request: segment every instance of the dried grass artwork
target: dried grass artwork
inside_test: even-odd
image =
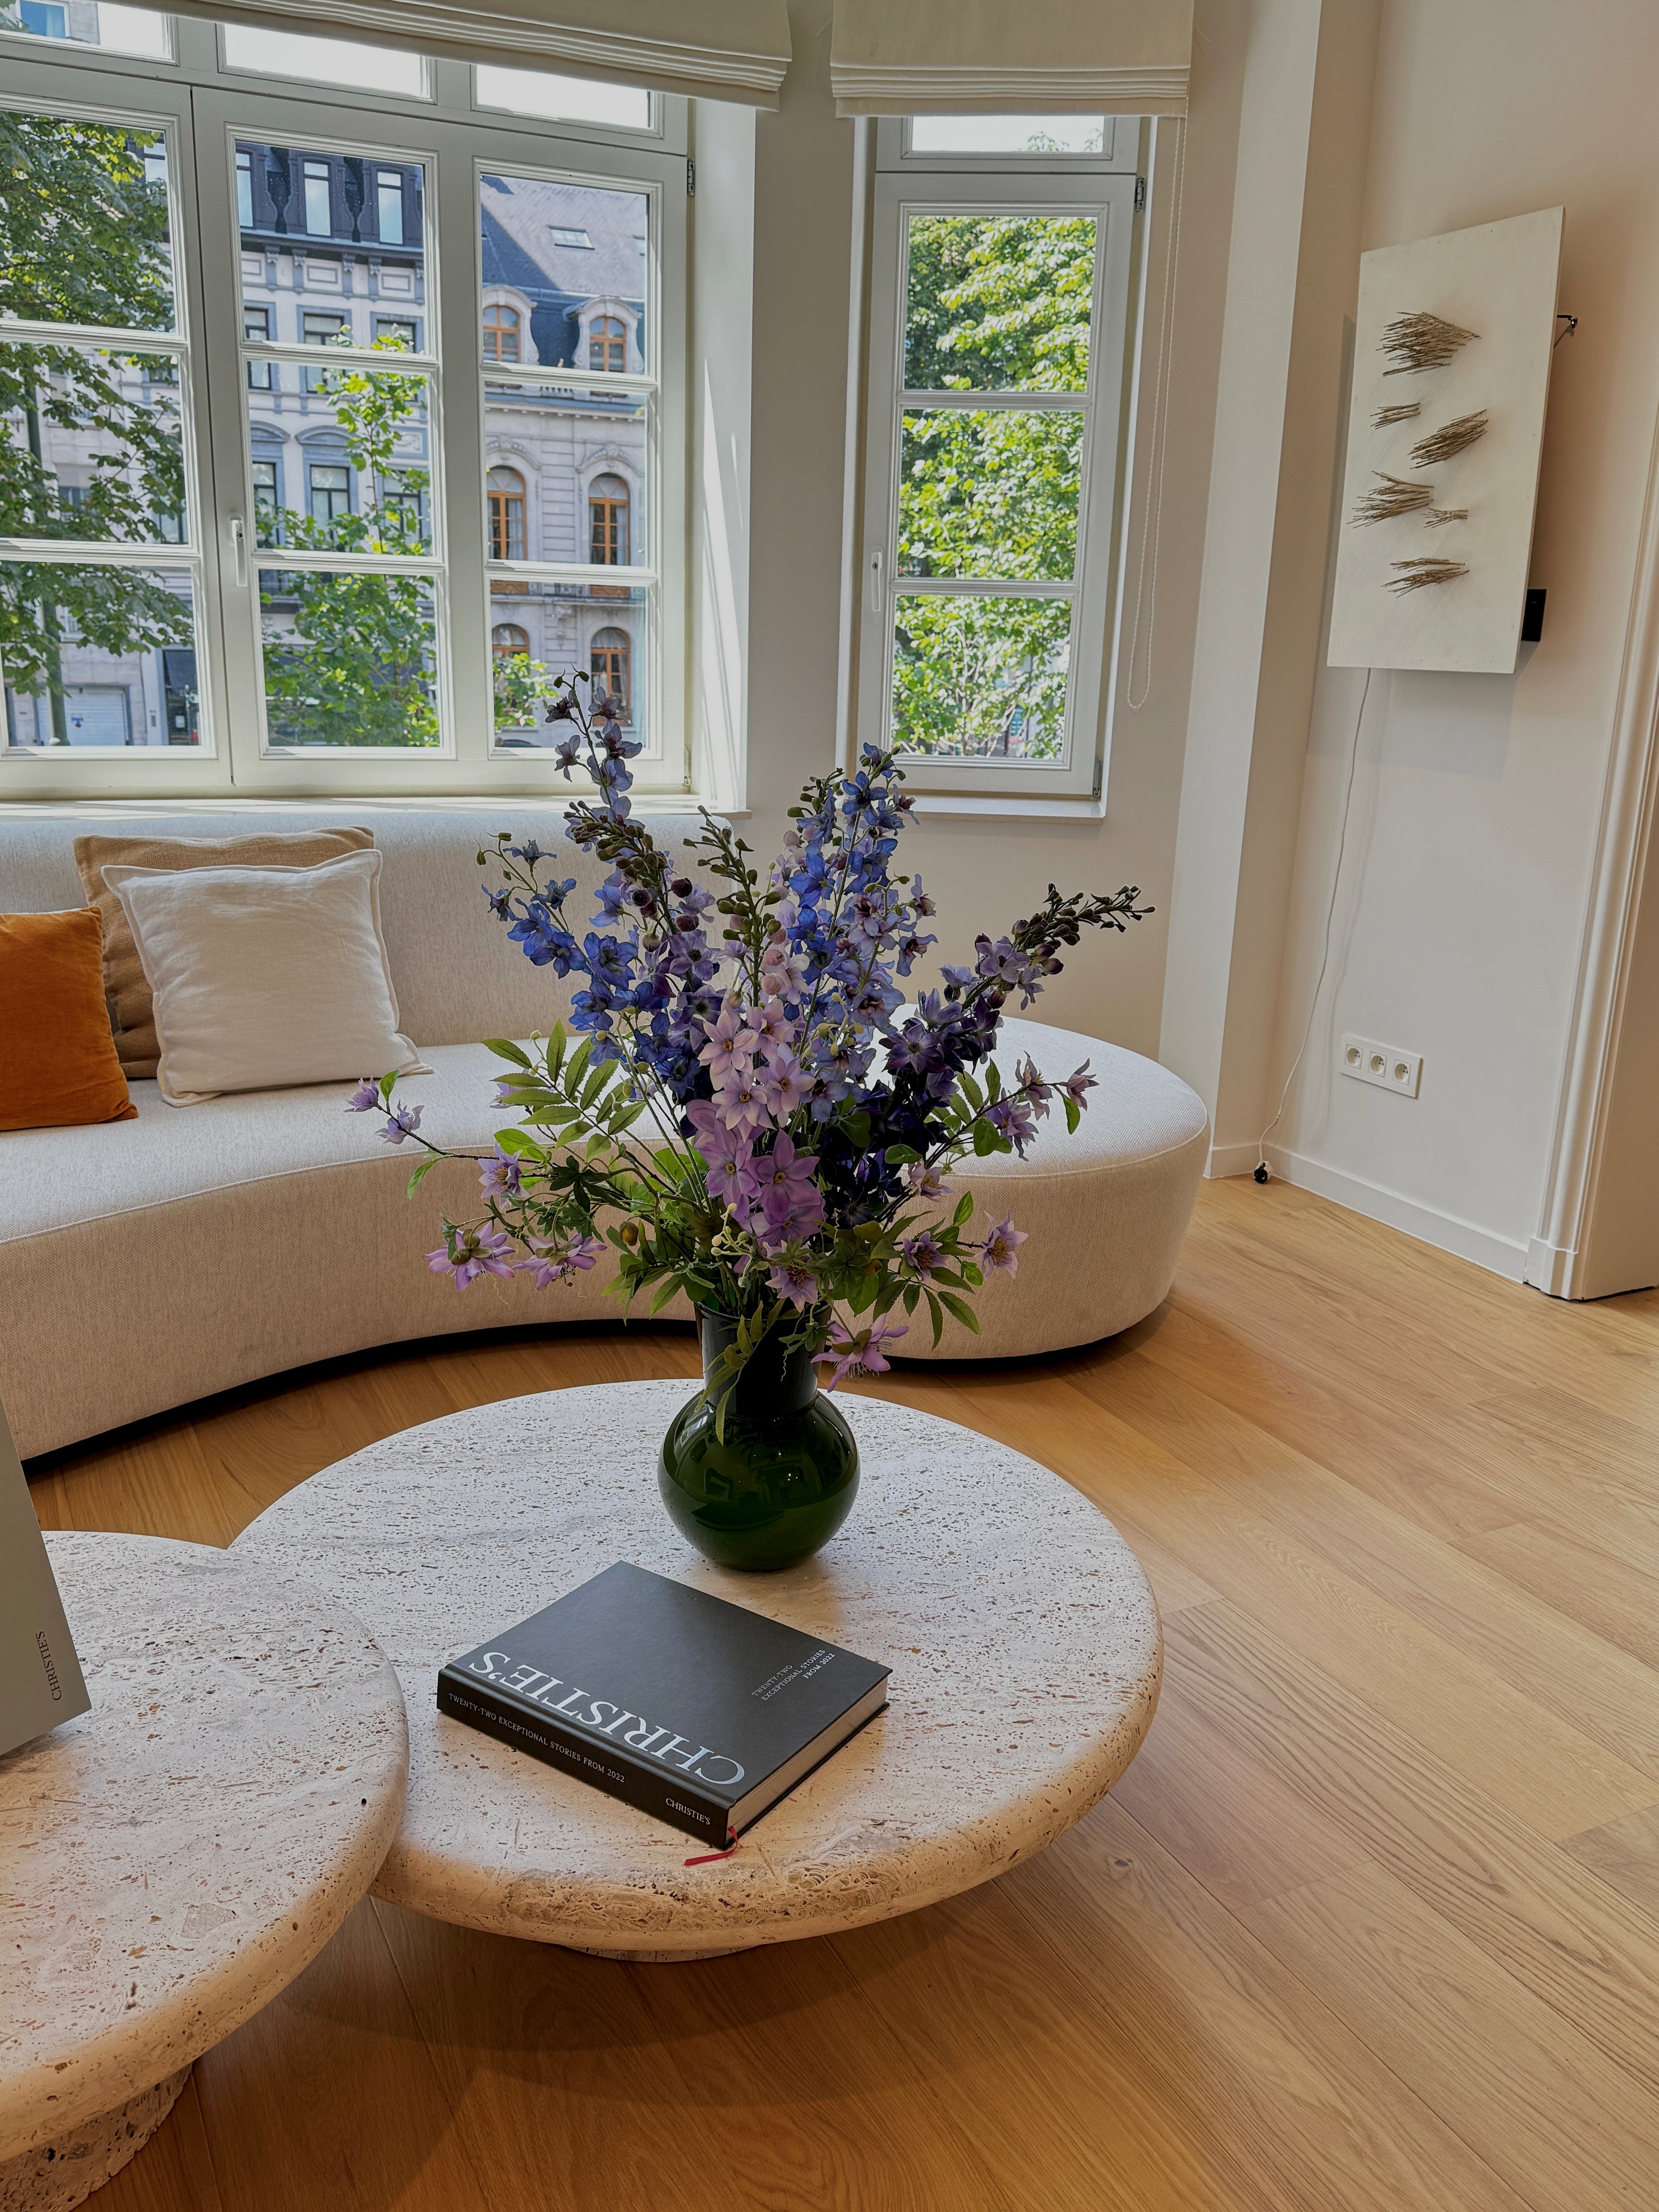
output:
[[[1379,471],[1373,472],[1379,477],[1379,485],[1361,494],[1350,520],[1354,525],[1364,525],[1393,520],[1431,506],[1434,495],[1431,484],[1410,482]]]
[[[1490,426],[1489,412],[1485,409],[1455,419],[1421,439],[1412,449],[1411,459],[1413,466],[1425,467],[1438,465],[1466,451],[1486,434]]]
[[[1445,366],[1462,347],[1480,336],[1433,314],[1421,312],[1398,316],[1384,327],[1380,347],[1393,364],[1383,373],[1387,375],[1424,372]]]
[[[1468,519],[1468,508],[1443,509],[1431,506],[1424,517],[1424,527],[1437,527],[1451,522]]]
[[[1407,403],[1401,403],[1380,407],[1373,413],[1372,422],[1373,428],[1382,428],[1419,416],[1423,403],[1419,400]]]
[[[1469,573],[1468,564],[1442,558],[1425,557],[1391,563],[1397,574],[1386,580],[1384,588],[1398,596],[1425,586],[1443,584]]]

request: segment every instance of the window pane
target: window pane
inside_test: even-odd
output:
[[[542,72],[479,65],[476,71],[477,106],[551,119],[568,119],[613,128],[649,129],[651,122],[649,94],[641,90]]]
[[[565,391],[542,385],[490,382],[486,385],[485,437],[493,559],[647,566],[651,560],[643,501],[646,482],[646,402],[634,395]],[[497,551],[514,498],[522,499],[521,552]],[[512,495],[502,489],[509,474],[518,480],[519,492]]]
[[[565,672],[586,672],[592,696],[601,690],[619,702],[619,719],[634,732],[642,732],[647,714],[644,695],[648,615],[644,591],[492,579],[490,608],[491,653],[495,680],[496,744],[511,750],[550,749],[568,733],[568,724],[547,724],[544,713],[556,678]]]
[[[227,23],[220,27],[227,69],[295,77],[353,89],[365,88],[414,98],[428,98],[425,65],[420,55],[387,46],[274,31]]]
[[[201,738],[192,584],[187,570],[87,564],[0,563],[0,678],[4,684],[7,742],[11,746],[118,750],[198,745]]]
[[[164,135],[87,120],[0,110],[0,317],[169,331],[175,325]]]
[[[481,179],[483,312],[508,307],[520,317],[518,356],[492,349],[489,323],[484,322],[484,358],[493,362],[514,358],[525,366],[588,368],[595,343],[605,348],[604,368],[638,374],[648,368],[645,319],[648,200],[641,192],[488,174]]]
[[[165,14],[147,9],[112,4],[97,0],[10,0],[0,8],[0,28],[95,46],[112,52],[170,58]]]
[[[1017,390],[1082,392],[1086,385],[1097,224],[1092,217],[1091,216],[912,215],[908,222],[906,295],[905,384],[911,390]]]
[[[286,572],[261,568],[258,575],[268,739],[275,746],[336,749],[434,748],[440,740],[435,687],[436,623],[433,587],[426,579],[368,573]]]
[[[1102,152],[1105,146],[1107,122],[1103,117],[1000,115],[995,116],[927,116],[910,119],[909,149],[915,154],[1029,152],[1034,154],[1087,154]]]
[[[266,307],[271,314],[270,337],[282,343],[303,343],[328,315],[359,344],[369,343],[374,311],[410,318],[424,300],[424,173],[421,163],[392,164],[368,157],[243,142],[236,149],[242,291],[245,304]]]
[[[250,460],[270,470],[270,507],[258,514],[258,543],[312,550],[422,556],[433,550],[432,526],[429,379],[417,373],[398,374],[344,365],[304,372],[308,388],[300,394],[249,391]]]
[[[0,345],[0,534],[26,538],[76,538],[121,543],[180,542],[185,533],[185,494],[177,363],[172,356],[127,354],[87,347]]]
[[[897,563],[901,574],[1067,581],[1073,575],[1084,418],[1081,412],[1008,409],[908,410],[902,420]]]
[[[964,759],[1057,760],[1062,757],[1071,607],[1062,600],[917,594],[899,597],[895,610],[892,711],[893,744],[900,753]]]

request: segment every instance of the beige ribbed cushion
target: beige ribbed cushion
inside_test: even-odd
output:
[[[212,866],[307,866],[374,847],[373,830],[346,826],[302,831],[272,831],[228,839],[200,840],[173,837],[84,836],[75,838],[72,850],[88,904],[96,908],[103,922],[104,986],[122,1072],[130,1079],[155,1077],[159,1057],[151,994],[125,910],[100,872],[108,865],[173,870]]]

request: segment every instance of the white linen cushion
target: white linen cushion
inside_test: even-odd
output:
[[[118,865],[103,869],[104,880],[122,902],[152,992],[160,1050],[157,1079],[161,1096],[171,1106],[198,1103],[223,1093],[306,1085],[357,1076],[424,1071],[417,1050],[398,1028],[398,1007],[380,921],[378,895],[381,856],[373,850],[307,867],[216,867],[171,871]]]

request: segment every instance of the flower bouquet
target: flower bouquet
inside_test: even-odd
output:
[[[1011,1218],[981,1223],[946,1179],[955,1162],[1025,1147],[1056,1105],[1073,1131],[1096,1080],[1086,1064],[1054,1082],[1026,1060],[1006,1073],[991,1056],[1009,997],[1028,1007],[1086,927],[1120,930],[1145,913],[1132,886],[1110,896],[1049,894],[1036,911],[908,1004],[901,985],[936,939],[924,927],[935,910],[918,877],[894,874],[891,860],[911,805],[893,756],[867,746],[856,769],[807,783],[780,854],[763,876],[735,830],[708,815],[690,848],[718,895],[684,871],[630,813],[629,760],[640,748],[581,673],[559,680],[548,719],[568,726],[555,753],[563,774],[585,764],[599,795],[571,804],[565,835],[610,866],[592,916],[569,911],[574,889],[538,845],[499,836],[486,895],[510,938],[534,963],[581,980],[568,1017],[533,1048],[490,1040],[504,1066],[497,1102],[520,1114],[482,1164],[479,1214],[450,1222],[428,1264],[463,1289],[483,1277],[525,1273],[543,1287],[569,1279],[612,1247],[624,1304],[648,1293],[652,1314],[684,1292],[702,1319],[706,1383],[664,1443],[664,1497],[693,1541],[730,1565],[781,1565],[822,1543],[849,1509],[857,1467],[849,1432],[814,1382],[885,1371],[893,1343],[920,1324],[938,1341],[946,1316],[976,1331],[972,1298],[991,1273],[1016,1273],[1023,1235]],[[386,1140],[426,1146],[410,1188],[442,1153],[419,1135],[420,1108],[396,1101],[392,1076],[360,1085],[350,1109],[382,1112]]]

